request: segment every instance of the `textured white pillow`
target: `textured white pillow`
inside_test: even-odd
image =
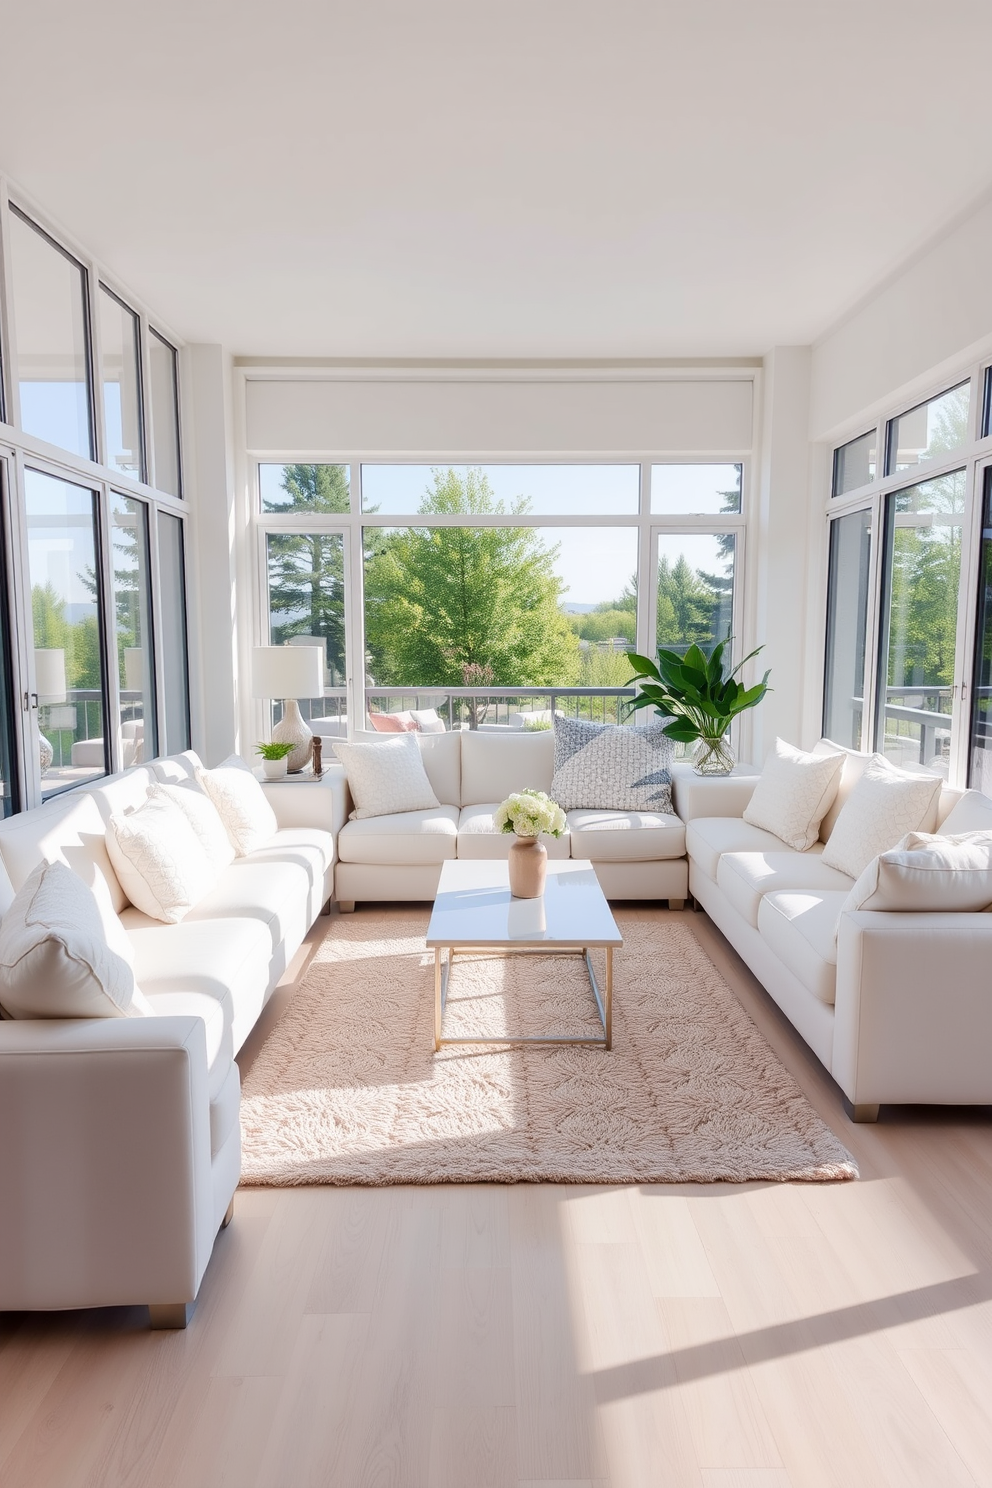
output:
[[[216,807],[229,838],[238,856],[245,856],[268,843],[278,830],[277,820],[262,787],[242,761],[231,760],[210,771],[200,768],[196,769],[196,779]]]
[[[106,895],[106,904],[99,904],[97,894],[61,861],[40,864],[26,880],[0,923],[0,1001],[6,1014],[14,1018],[92,1018],[140,1016],[152,1010],[135,986],[130,942]]]
[[[836,795],[844,762],[844,754],[806,753],[776,737],[772,752],[766,758],[762,774],[743,815],[746,822],[769,831],[797,851],[806,851],[818,840],[820,824]]]
[[[875,755],[868,764],[840,812],[823,852],[822,862],[857,879],[874,857],[895,847],[908,832],[930,829],[934,823],[937,799],[942,785],[941,777],[908,773],[897,770],[882,755]]]
[[[113,813],[108,822],[106,840],[108,852],[123,889],[132,904],[153,918],[169,923],[178,923],[216,882],[219,873],[211,864],[186,816],[171,800],[162,795],[148,798],[139,808],[126,813]]]
[[[866,867],[843,904],[842,909],[911,912],[981,912],[992,904],[992,831],[977,831],[951,835],[910,833],[893,849],[878,856]]]
[[[148,797],[161,796],[174,803],[187,819],[211,864],[218,873],[231,864],[236,856],[235,851],[216,806],[204,790],[193,782],[184,785],[155,783],[148,788]]]
[[[446,731],[445,724],[434,708],[419,710],[411,710],[411,716],[420,732],[427,733],[442,733]]]
[[[352,817],[360,819],[396,813],[437,808],[440,804],[432,788],[424,767],[416,734],[407,733],[384,739],[382,743],[334,743],[333,750],[344,766],[355,805]]]

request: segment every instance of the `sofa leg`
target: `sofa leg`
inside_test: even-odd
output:
[[[681,898],[669,898],[668,903],[669,909],[673,911],[682,911],[685,907],[685,900]]]
[[[164,1330],[185,1329],[191,1319],[196,1305],[195,1301],[186,1303],[168,1304],[149,1304],[149,1317],[151,1330]]]
[[[339,900],[337,904],[339,914],[347,914],[355,912],[355,901],[341,901]]]
[[[877,1122],[879,1115],[879,1104],[863,1103],[848,1103],[848,1109],[851,1120],[856,1123],[872,1123]]]
[[[226,1229],[231,1223],[234,1217],[235,1205],[235,1200],[233,1195],[221,1223],[221,1229]]]

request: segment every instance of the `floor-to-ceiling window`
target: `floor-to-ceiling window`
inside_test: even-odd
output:
[[[823,724],[825,734],[847,747],[874,748],[896,764],[935,771],[959,783],[985,781],[984,709],[971,689],[983,689],[986,614],[983,510],[987,517],[988,398],[982,411],[982,369],[909,408],[893,410],[892,416],[835,449],[830,507]]]
[[[0,540],[0,789],[5,813],[160,752],[189,745],[190,729],[185,600],[185,504],[182,497],[178,354],[173,343],[87,255],[13,200],[0,180],[0,241],[5,337],[0,345],[2,505]]]

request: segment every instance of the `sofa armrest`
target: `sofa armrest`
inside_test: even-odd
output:
[[[216,1204],[213,1189],[206,1040],[203,1020],[189,1015],[130,1019],[3,1021],[0,1027],[0,1309],[46,1309],[90,1306],[185,1303],[194,1300],[214,1242]]]
[[[353,805],[343,765],[335,763],[326,765],[320,779],[309,778],[289,781],[262,782],[266,796],[275,814],[279,828],[314,827],[331,832],[335,839],[347,820]]]
[[[674,764],[672,771],[673,791],[673,804],[676,813],[685,823],[699,817],[741,817],[749,801],[760,776],[760,772],[750,765],[737,765],[730,776],[697,776],[690,763]]]
[[[832,1075],[853,1104],[905,1103],[992,1104],[992,1003],[988,972],[992,961],[992,913],[908,913],[857,911],[842,914],[839,929]]]

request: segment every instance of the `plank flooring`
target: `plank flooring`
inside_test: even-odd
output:
[[[916,1109],[886,1112],[876,1128],[850,1125],[836,1089],[705,916],[685,911],[684,918],[821,1114],[857,1155],[863,1179],[851,1184],[593,1188],[543,1185],[241,1191],[233,1225],[219,1237],[191,1327],[184,1333],[150,1333],[143,1308],[0,1317],[0,1485],[8,1488],[558,1488],[992,1488],[992,1111]],[[242,1056],[247,1065],[292,996],[316,939],[334,931],[335,918],[320,920]]]

